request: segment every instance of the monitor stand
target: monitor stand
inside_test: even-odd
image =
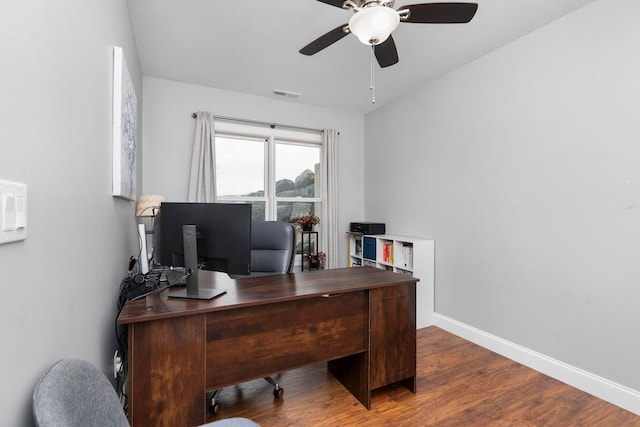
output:
[[[184,257],[185,271],[188,275],[186,279],[186,289],[169,293],[169,297],[178,298],[208,300],[223,294],[227,291],[222,289],[199,288],[198,277],[198,267],[196,225],[183,225],[183,237]]]

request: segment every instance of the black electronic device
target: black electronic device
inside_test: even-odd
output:
[[[145,293],[146,291],[146,280],[143,274],[139,273],[135,273],[135,274],[127,276],[123,281],[123,287],[122,292],[125,300],[131,300]]]
[[[146,279],[145,275],[135,269],[137,262],[135,257],[131,256],[129,260],[128,269],[128,275],[124,278],[122,282],[121,295],[124,299],[125,302],[145,293]]]
[[[385,223],[361,222],[350,222],[350,232],[366,234],[370,235],[385,234]]]
[[[187,289],[178,292],[170,293],[170,297],[197,299],[209,299],[221,294],[225,290],[199,288],[197,269],[219,271],[234,274],[246,275],[250,273],[251,253],[251,205],[245,204],[215,203],[187,203],[163,202],[155,221],[154,243],[158,263],[165,266],[178,267],[185,267]]]

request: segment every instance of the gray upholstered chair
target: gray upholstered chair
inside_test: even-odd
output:
[[[128,427],[129,423],[114,388],[102,372],[86,361],[73,359],[66,359],[58,362],[40,379],[33,394],[33,413],[36,426],[42,427],[57,426],[83,426],[87,427],[96,426]]]
[[[56,363],[40,379],[33,394],[33,413],[36,427],[130,427],[115,390],[104,374],[91,364],[83,360],[71,359],[65,359]],[[245,418],[232,418],[215,422],[205,425],[213,427],[259,427],[259,425]]]

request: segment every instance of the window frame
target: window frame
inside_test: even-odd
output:
[[[238,139],[264,140],[264,196],[217,196],[217,202],[237,202],[246,203],[261,202],[265,204],[265,220],[277,220],[277,211],[278,203],[310,203],[314,204],[315,215],[321,218],[323,208],[326,182],[324,146],[322,136],[322,131],[313,131],[290,128],[274,127],[267,127],[259,124],[241,123],[222,119],[215,122],[215,137],[228,137]],[[279,197],[275,194],[276,186],[276,148],[277,144],[308,146],[319,148],[318,168],[314,172],[316,181],[320,177],[314,197]],[[318,251],[322,250],[321,246],[323,232],[320,226],[318,240]],[[296,265],[299,266],[301,261],[300,254],[296,254]],[[301,227],[296,226],[299,232]]]

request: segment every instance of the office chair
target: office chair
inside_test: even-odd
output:
[[[295,254],[296,238],[295,227],[291,224],[279,221],[261,221],[252,223],[251,236],[251,273],[248,275],[229,275],[233,278],[242,278],[266,276],[271,275],[291,273],[293,268]]]
[[[37,384],[33,394],[33,414],[36,427],[55,427],[59,426],[72,427],[130,427],[116,392],[112,385],[102,372],[88,362],[75,359],[63,359],[55,364],[41,378]],[[232,418],[206,424],[207,427],[259,427],[259,425],[250,420],[243,418]]]
[[[256,277],[289,273],[293,271],[296,243],[296,234],[295,227],[291,224],[280,221],[264,221],[252,223],[251,238],[251,273],[247,275],[230,275],[233,279]],[[275,398],[283,398],[284,390],[277,381],[271,377],[263,378],[274,387],[273,394]],[[219,411],[219,404],[215,399],[222,390],[217,390],[212,393],[210,401],[210,412],[216,415]]]

